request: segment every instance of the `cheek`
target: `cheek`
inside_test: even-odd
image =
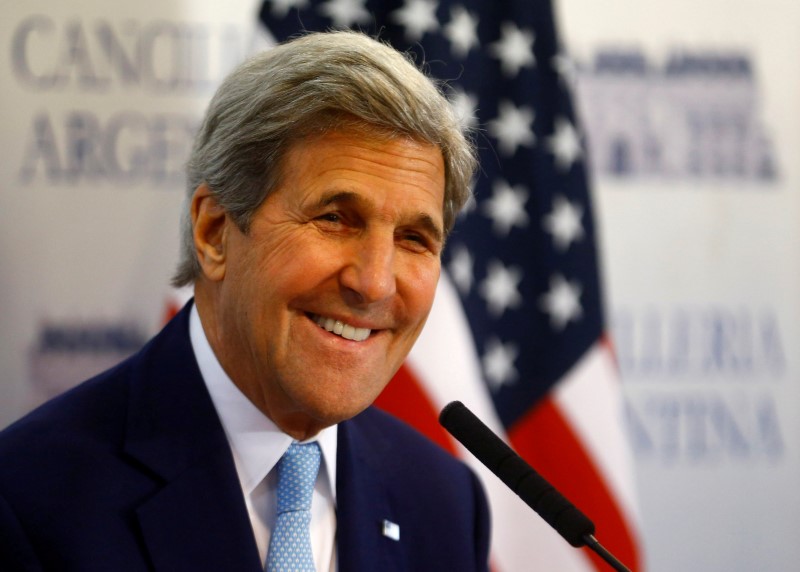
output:
[[[296,228],[291,232],[287,232],[264,243],[260,249],[263,253],[264,263],[276,272],[282,273],[296,268],[300,273],[313,271],[326,265],[332,265],[341,252],[341,245],[331,241],[322,239],[317,230],[307,224]]]
[[[328,284],[341,268],[341,259],[337,252],[322,248],[318,245],[298,247],[294,244],[293,247],[283,249],[280,255],[272,257],[269,264],[263,266],[259,280],[265,285],[267,291],[284,303],[297,299],[304,299],[309,296],[318,295],[320,289],[323,285]]]
[[[279,292],[293,289],[293,284],[305,282],[313,274],[323,267],[326,262],[330,264],[331,257],[311,241],[298,232],[285,232],[283,233],[271,233],[260,240],[256,239],[243,254],[238,267],[240,277],[263,291]]]
[[[429,263],[418,267],[413,275],[414,285],[413,289],[415,298],[420,306],[429,308],[432,304],[435,293],[440,276],[441,268],[439,259],[437,258]]]
[[[421,267],[416,267],[413,272],[408,273],[404,284],[403,293],[404,303],[408,313],[410,321],[418,325],[417,330],[421,329],[430,311],[433,301],[440,274],[440,267],[437,260],[437,263]]]

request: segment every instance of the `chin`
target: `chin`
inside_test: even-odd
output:
[[[326,426],[330,426],[352,418],[366,409],[371,403],[361,402],[357,404],[338,405],[331,407],[330,403],[319,404],[319,406],[309,410],[310,415]]]
[[[330,377],[317,376],[314,384],[303,384],[293,386],[287,393],[289,400],[295,404],[296,409],[302,412],[321,426],[330,426],[354,417],[370,406],[389,382],[389,378],[383,379],[373,375],[366,376],[362,373],[349,376],[345,379],[340,376]],[[315,377],[306,373],[306,379]]]
[[[380,391],[374,391],[362,389],[356,393],[357,397],[347,399],[347,391],[334,392],[312,393],[307,400],[303,400],[305,405],[304,409],[308,415],[326,426],[330,426],[354,417],[363,411],[373,403]]]

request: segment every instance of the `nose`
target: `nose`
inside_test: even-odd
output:
[[[396,293],[395,247],[394,237],[376,233],[369,233],[354,240],[353,244],[349,245],[348,259],[340,275],[340,280],[345,300],[349,305],[360,306],[371,304],[388,299]]]

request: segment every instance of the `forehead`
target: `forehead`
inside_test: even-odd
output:
[[[280,188],[291,192],[298,201],[317,200],[320,193],[344,193],[360,195],[363,202],[379,203],[394,201],[425,206],[436,214],[441,221],[444,201],[445,170],[442,152],[436,145],[406,137],[390,137],[369,133],[360,129],[333,131],[296,142],[289,149],[284,159]]]

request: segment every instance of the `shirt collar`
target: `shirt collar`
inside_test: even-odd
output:
[[[192,305],[190,316],[190,339],[200,371],[221,421],[232,450],[242,488],[247,495],[262,481],[293,442],[293,438],[282,431],[247,398],[232,381],[220,365],[205,335],[196,305]],[[338,427],[334,425],[323,430],[315,437],[306,442],[317,441],[320,445],[323,463],[334,503],[336,496],[336,460]]]

